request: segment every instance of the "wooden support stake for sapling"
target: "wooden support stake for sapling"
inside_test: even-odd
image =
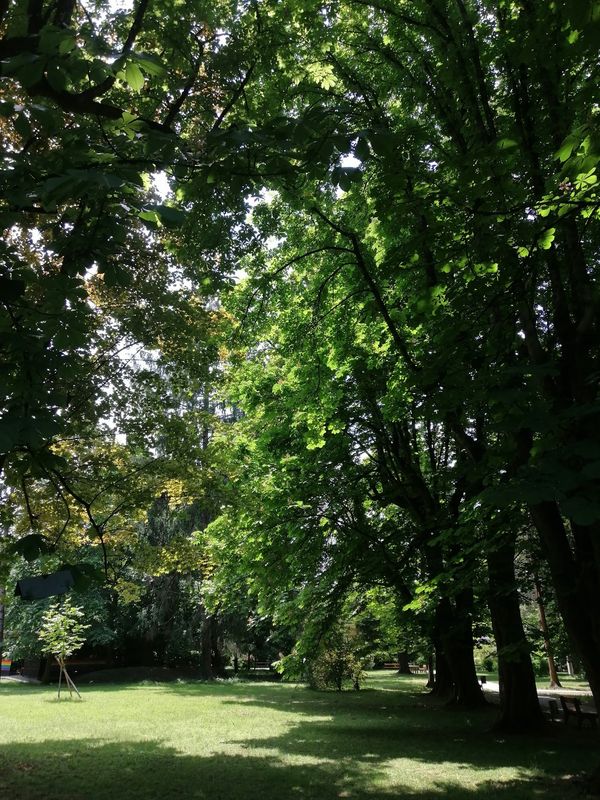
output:
[[[62,677],[64,676],[66,685],[69,691],[71,700],[72,698],[72,692],[75,691],[80,700],[81,696],[77,688],[67,670],[65,662],[63,658],[58,656],[55,656],[60,668],[59,676],[58,699],[60,699]]]

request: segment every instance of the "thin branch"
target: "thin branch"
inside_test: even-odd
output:
[[[409,353],[405,343],[397,327],[391,317],[378,286],[371,274],[362,252],[358,238],[354,232],[346,230],[329,218],[317,206],[310,209],[321,219],[334,230],[352,241],[352,248],[359,271],[365,280],[384,320],[395,344],[408,366],[413,370],[417,370],[417,366]]]
[[[171,105],[163,123],[167,128],[171,127],[183,105],[189,96],[196,82],[202,61],[202,54],[193,66],[193,69],[179,96]]]
[[[141,0],[136,10],[135,16],[118,60],[122,59],[131,53],[134,42],[142,27],[144,17],[148,7],[150,0]],[[79,94],[79,98],[92,99],[104,94],[113,86],[116,80],[116,74],[108,77],[98,85],[89,89],[85,90]]]
[[[37,530],[39,515],[33,513],[30,499],[26,484],[24,475],[21,479],[21,488],[25,499],[27,514],[29,519],[30,525],[33,530]]]
[[[253,63],[248,69],[241,82],[236,89],[228,102],[218,116],[211,130],[212,133],[217,130],[227,115],[232,109],[243,92],[250,79],[255,66]]]

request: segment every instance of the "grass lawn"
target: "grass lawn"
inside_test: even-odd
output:
[[[235,682],[81,686],[83,701],[57,700],[55,688],[0,682],[0,794],[12,800],[136,800],[160,798],[206,798],[212,800],[284,800],[291,798],[446,798],[457,800],[482,796],[487,800],[564,799],[578,796],[582,788],[568,778],[594,766],[598,756],[598,732],[554,726],[540,738],[501,737],[488,731],[496,714],[494,708],[470,714],[448,710],[423,695],[424,678],[372,673],[367,688],[358,693],[317,693],[297,685]]]
[[[582,690],[590,690],[589,684],[584,678],[571,676],[563,672],[557,674],[563,690],[567,692],[571,689]],[[536,685],[538,690],[548,690],[550,682],[548,677],[536,677]],[[485,672],[485,670],[478,670],[477,675],[485,675],[489,681],[498,681],[498,672]]]

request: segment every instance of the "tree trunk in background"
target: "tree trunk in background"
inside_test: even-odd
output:
[[[544,502],[531,507],[532,518],[539,534],[545,556],[548,560],[557,602],[567,632],[576,652],[580,658],[592,691],[596,707],[600,709],[600,591],[600,577],[596,574],[594,554],[596,547],[600,547],[600,543],[591,543],[586,530],[573,526],[575,556],[571,548],[571,543],[557,505],[552,502]]]
[[[435,674],[433,678],[430,694],[435,697],[447,699],[452,695],[452,678],[447,660],[443,650],[441,638],[441,621],[442,615],[439,602],[435,611],[433,630],[431,638],[434,649],[435,667]]]
[[[426,688],[433,688],[435,684],[435,660],[434,653],[430,652],[428,656],[428,680],[426,684]]]
[[[225,664],[221,650],[221,643],[219,636],[219,628],[216,615],[211,615],[210,619],[211,631],[211,639],[212,651],[211,662],[213,674],[218,677],[225,677],[226,673],[225,668]]]
[[[398,674],[412,674],[410,669],[408,652],[404,651],[398,652],[398,662],[399,666],[398,670]]]
[[[534,577],[535,597],[538,604],[540,621],[540,628],[542,632],[546,652],[550,682],[549,688],[553,689],[558,688],[562,688],[557,672],[553,654],[542,595],[541,586],[538,575]]]
[[[488,553],[489,596],[488,600],[498,655],[500,687],[500,716],[495,728],[507,732],[522,732],[539,729],[543,723],[543,716],[540,709],[532,664],[522,621],[514,568],[515,548],[514,537],[510,533],[502,544]]]
[[[476,676],[474,663],[472,638],[469,619],[466,628],[457,623],[455,611],[448,598],[441,598],[436,609],[433,639],[435,650],[435,679],[431,695],[449,700],[451,704],[464,707],[475,707],[486,703]]]
[[[440,636],[442,647],[452,676],[453,690],[451,704],[459,707],[473,708],[485,705],[486,701],[477,677],[473,651],[472,616],[472,590],[466,588],[456,596],[454,606],[448,598],[442,598],[438,605],[441,615]]]
[[[435,697],[446,699],[451,698],[453,693],[453,685],[452,676],[448,662],[444,653],[441,649],[436,649],[435,662],[436,666],[435,670],[435,674],[430,694]]]
[[[212,630],[213,628],[211,616],[205,612],[204,618],[202,623],[201,638],[200,672],[204,680],[212,680],[214,676],[212,664],[213,657],[212,636]]]

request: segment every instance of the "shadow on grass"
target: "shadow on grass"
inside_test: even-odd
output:
[[[0,789],[4,796],[21,800],[151,800],[155,798],[209,798],[213,800],[275,800],[300,797],[327,800],[344,797],[384,800],[391,798],[470,800],[483,795],[488,800],[565,800],[577,796],[581,788],[565,780],[564,775],[592,769],[597,757],[597,734],[557,726],[542,737],[500,737],[489,732],[495,709],[474,713],[448,711],[425,696],[407,692],[318,693],[290,684],[184,683],[152,686],[151,694],[174,699],[181,697],[187,708],[201,707],[204,698],[218,699],[214,712],[228,717],[234,706],[255,710],[257,724],[214,736],[217,741],[207,741],[212,753],[192,754],[199,744],[184,737],[204,737],[200,712],[197,729],[186,721],[179,741],[176,727],[168,743],[162,742],[160,727],[152,728],[152,713],[140,715],[140,737],[151,736],[151,741],[116,741],[110,729],[109,738],[58,741],[60,735],[39,743],[0,743]],[[265,725],[260,709],[290,714],[288,728],[276,736]],[[11,686],[11,694],[46,693],[49,701],[56,702],[53,687]],[[84,697],[129,690],[131,685],[86,687]],[[492,781],[485,771],[497,770]],[[135,685],[142,694],[149,686]],[[152,699],[140,697],[140,702],[150,703]]]
[[[134,742],[86,742],[63,740],[24,745],[0,744],[1,763],[0,788],[3,795],[21,800],[107,800],[152,800],[162,798],[204,798],[212,800],[265,800],[269,798],[312,798],[319,800],[347,797],[381,800],[392,798],[447,798],[451,800],[471,800],[484,794],[488,800],[523,800],[527,798],[553,799],[572,797],[570,785],[552,784],[527,775],[500,783],[485,781],[470,789],[453,782],[445,782],[442,774],[421,790],[398,783],[379,789],[376,783],[381,776],[381,769],[378,763],[357,764],[350,758],[324,758],[314,763],[290,763],[279,755],[244,756],[221,754],[204,757],[183,754],[156,741]]]
[[[254,747],[273,749],[289,757],[320,758],[325,752],[328,758],[342,760],[350,758],[357,763],[381,763],[396,759],[434,765],[462,765],[477,772],[504,767],[517,767],[557,778],[566,772],[582,772],[594,768],[598,757],[598,736],[595,730],[578,730],[559,724],[550,724],[537,735],[500,735],[490,730],[497,717],[497,707],[491,706],[467,712],[449,708],[442,702],[410,690],[390,693],[373,690],[356,693],[315,692],[300,686],[252,687],[251,691],[241,683],[223,692],[223,706],[242,704],[302,715],[302,721],[292,725],[286,733],[270,738],[258,738],[253,742],[240,739],[234,743],[251,752]],[[190,696],[200,691],[199,687],[177,685],[168,688],[175,693]]]

